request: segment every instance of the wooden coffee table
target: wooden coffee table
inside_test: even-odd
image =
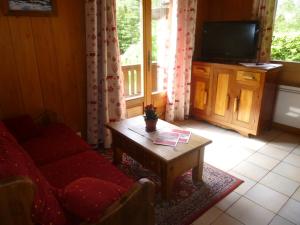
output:
[[[116,122],[107,124],[107,127],[111,130],[113,141],[112,146],[114,155],[113,157],[115,165],[122,162],[122,154],[126,153],[145,167],[151,170],[160,176],[162,184],[162,197],[165,199],[169,199],[172,191],[172,187],[175,179],[182,174],[192,168],[192,177],[194,182],[202,182],[204,151],[205,146],[212,142],[205,138],[192,134],[188,143],[187,144],[179,143],[174,147],[153,144],[152,139],[156,132],[148,133],[145,130],[145,123],[142,116],[132,118]],[[157,124],[157,130],[163,130],[171,128],[180,128],[160,119]]]

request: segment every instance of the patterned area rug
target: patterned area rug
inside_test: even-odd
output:
[[[189,225],[202,214],[231,192],[240,185],[243,181],[220,170],[208,164],[204,164],[203,183],[195,185],[192,181],[192,174],[191,170],[176,179],[172,195],[172,200],[168,201],[163,201],[160,196],[160,181],[159,177],[150,171],[144,168],[134,160],[128,156],[124,154],[122,163],[119,167],[124,173],[136,180],[146,177],[154,182],[157,188],[155,212],[156,220],[156,225]],[[111,159],[111,151],[104,154],[107,158]]]

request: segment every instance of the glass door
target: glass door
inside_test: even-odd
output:
[[[124,75],[125,95],[127,99],[135,98],[144,96],[143,81],[143,21],[142,0],[117,0],[117,24],[119,43],[120,52],[121,56],[121,60],[122,70]]]
[[[167,100],[166,97],[166,67],[169,58],[167,49],[170,42],[169,39],[169,30],[171,26],[170,21],[171,14],[170,6],[171,8],[170,0],[152,0],[151,11],[151,50],[152,54],[151,61],[151,103],[157,107],[157,111],[161,118],[165,118],[165,108]]]
[[[164,89],[163,84],[163,76],[159,76],[157,62],[159,49],[163,42],[163,30],[168,17],[168,0],[140,0],[117,0],[117,26],[121,57],[121,63],[124,76],[125,94],[127,106],[127,117],[131,117],[143,114],[144,110],[144,106],[151,103],[158,107],[158,111],[164,111],[165,107],[164,94],[161,94]],[[163,118],[163,112],[159,112],[161,115]]]
[[[152,0],[152,10],[151,14],[152,16],[151,20],[152,36],[151,34],[152,39],[151,44],[152,42],[152,55],[151,59],[152,69],[152,93],[161,92],[166,89],[164,86],[164,76],[163,67],[167,60],[167,53],[166,49],[168,44],[169,34],[168,30],[170,26],[169,22],[170,4],[170,0]]]

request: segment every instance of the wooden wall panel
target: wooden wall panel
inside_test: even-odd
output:
[[[197,18],[196,29],[195,33],[196,33],[195,39],[195,43],[194,60],[197,60],[199,57],[201,53],[201,44],[202,40],[201,35],[202,34],[203,22],[207,19],[208,15],[208,10],[207,5],[208,7],[208,1],[206,0],[198,0],[197,5]]]
[[[65,0],[63,1],[57,1],[57,16],[43,17],[20,17],[4,16],[0,11],[0,117],[8,117],[24,113],[28,113],[35,117],[45,110],[50,110],[59,114],[67,124],[77,131],[82,131],[85,135],[86,125],[86,73],[85,50],[85,22],[84,1],[79,1]]]
[[[11,66],[14,66],[17,70],[21,86],[22,98],[24,102],[24,112],[28,113],[34,116],[36,116],[40,113],[43,108],[43,98],[40,84],[40,80],[39,73],[36,60],[36,56],[35,52],[30,18],[26,17],[10,17],[9,22],[14,52],[16,64]]]
[[[58,74],[58,63],[55,49],[55,45],[53,37],[53,33],[51,27],[51,22],[49,18],[33,18],[31,22],[32,22],[32,29],[34,38],[35,48],[36,55],[39,73],[42,74],[42,78],[40,80],[41,87],[43,95],[43,101],[46,106],[56,112],[63,112],[63,108],[62,93],[60,85],[60,80]]]
[[[24,107],[20,90],[20,83],[19,83],[17,71],[14,66],[15,62],[11,37],[9,24],[8,18],[0,16],[0,53],[1,57],[0,58],[0,117],[6,117],[16,115],[19,111],[23,111]]]
[[[242,0],[244,1],[238,0],[210,0],[206,2],[208,3],[207,10],[208,10],[206,19],[210,21],[235,20],[247,20],[251,19],[253,0]]]

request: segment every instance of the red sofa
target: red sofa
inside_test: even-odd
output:
[[[98,224],[117,224],[150,225],[154,224],[153,197],[153,184],[146,179],[136,182],[125,175],[107,160],[95,151],[69,128],[61,123],[52,123],[45,126],[37,126],[30,116],[26,115],[0,122],[0,212],[1,224],[23,224],[60,225],[89,223]]]

